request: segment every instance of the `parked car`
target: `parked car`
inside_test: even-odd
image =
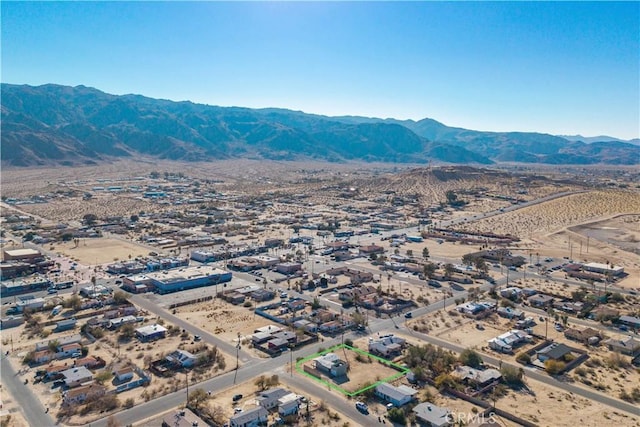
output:
[[[201,336],[199,335],[194,335],[194,341],[199,341],[201,340]]]
[[[368,412],[368,407],[365,403],[358,401],[355,404],[356,409],[363,413],[367,414]]]
[[[237,394],[233,396],[232,401],[235,402],[236,402],[242,399],[243,395],[241,394]]]
[[[408,319],[411,318],[412,318],[412,312],[408,312],[406,313],[405,313],[404,317]]]

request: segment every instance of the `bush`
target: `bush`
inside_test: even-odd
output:
[[[461,363],[462,363],[473,368],[478,368],[484,363],[481,357],[478,353],[471,349],[465,349],[460,355],[459,359]]]
[[[406,420],[405,415],[403,410],[399,408],[393,408],[388,411],[387,416],[390,421],[397,424],[404,425],[406,424]]]
[[[567,365],[563,362],[550,359],[544,362],[546,372],[550,374],[550,375],[554,375],[558,374],[564,370],[566,366]]]
[[[513,386],[518,386],[522,385],[524,373],[522,367],[520,369],[506,365],[502,367],[501,372],[503,378],[506,383]]]
[[[522,352],[518,354],[516,358],[516,361],[523,364],[530,364],[531,362],[531,357],[528,353],[524,352]]]

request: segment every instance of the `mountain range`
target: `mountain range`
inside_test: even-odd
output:
[[[419,121],[371,118],[352,116],[330,117],[277,108],[259,109],[213,106],[148,98],[140,95],[113,95],[85,86],[74,87],[51,84],[39,86],[1,84],[1,160],[3,165],[22,166],[94,164],[124,157],[132,158],[143,157],[189,161],[241,158],[282,160],[371,161],[406,163],[425,163],[430,161],[467,164],[491,164],[497,162],[512,162],[562,164],[640,164],[640,146],[606,137],[599,141],[582,141],[574,137],[562,137],[539,133],[517,132],[486,132],[450,127],[428,118]]]

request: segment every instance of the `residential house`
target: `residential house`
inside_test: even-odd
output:
[[[377,339],[369,338],[368,349],[369,352],[387,357],[395,354],[399,354],[407,341],[403,338],[391,334],[380,337]]]
[[[131,366],[127,366],[127,367],[117,369],[113,371],[114,378],[117,383],[122,383],[127,382],[132,380],[134,375],[134,371],[132,367]]]
[[[106,392],[106,388],[99,384],[90,384],[88,385],[79,387],[74,389],[68,390],[63,392],[63,405],[69,405],[80,404],[84,403],[87,399],[98,398],[104,396]]]
[[[46,340],[36,343],[35,348],[35,352],[40,351],[48,349],[50,341],[57,341],[59,347],[69,344],[77,343],[81,343],[83,337],[79,334],[75,334],[67,336],[57,338],[54,340]]]
[[[187,408],[176,410],[165,415],[162,422],[162,427],[203,427],[208,425],[205,421]]]
[[[82,350],[82,346],[78,343],[71,343],[58,348],[58,352],[56,354],[56,358],[61,359],[80,355]]]
[[[497,314],[502,317],[509,319],[522,319],[525,317],[525,313],[522,311],[518,309],[514,309],[509,307],[499,307],[497,310]]]
[[[612,338],[603,342],[609,349],[611,351],[618,352],[624,354],[629,355],[633,357],[640,354],[640,341],[631,336],[627,336],[621,339]]]
[[[590,343],[600,341],[601,335],[599,331],[592,328],[587,328],[582,330],[575,328],[570,328],[563,331],[566,338],[584,343]]]
[[[348,370],[348,363],[342,360],[334,353],[328,353],[318,357],[312,360],[315,362],[315,368],[320,371],[325,373],[333,377],[341,377],[346,375]]]
[[[260,425],[266,424],[268,421],[268,411],[261,406],[256,407],[256,408],[241,412],[236,414],[230,418],[229,427],[256,427]]]
[[[278,399],[278,414],[282,417],[284,417],[298,413],[300,404],[299,396],[294,393],[290,393]]]
[[[54,330],[56,332],[60,332],[73,329],[76,327],[77,321],[75,318],[71,318],[69,319],[68,319],[57,322],[56,327]]]
[[[640,319],[639,317],[623,315],[619,319],[619,323],[634,329],[636,330],[640,330]]]
[[[524,342],[528,341],[530,337],[522,331],[518,330],[512,330],[489,340],[488,344],[490,348],[501,352],[508,353],[512,352],[514,347],[515,346]]]
[[[500,291],[500,296],[504,298],[515,300],[518,300],[522,294],[522,289],[517,287],[508,287],[501,290]]]
[[[384,247],[373,244],[369,245],[361,246],[359,248],[359,253],[366,256],[368,255],[375,254],[384,253],[385,250]]]
[[[387,402],[392,403],[395,407],[400,407],[412,401],[417,393],[417,390],[404,385],[401,385],[397,387],[387,383],[379,383],[375,389],[375,395]]]
[[[447,427],[453,425],[451,413],[448,409],[434,405],[428,402],[427,402],[416,405],[412,410],[415,415],[417,422],[421,425],[431,427]]]
[[[169,354],[165,358],[172,366],[176,366],[178,368],[190,368],[194,366],[198,358],[193,354],[189,352],[184,350],[178,349]]]
[[[64,378],[65,385],[70,388],[74,388],[86,383],[93,381],[93,374],[86,367],[82,366],[80,367],[76,367],[60,372],[60,373]]]
[[[547,346],[536,352],[538,360],[542,362],[549,360],[556,360],[563,361],[567,355],[569,355],[574,351],[569,347],[562,343],[555,342]]]
[[[291,392],[283,388],[278,387],[278,388],[269,389],[261,392],[259,396],[256,399],[257,404],[267,410],[271,410],[279,405],[279,400],[285,396],[291,394]]]
[[[466,384],[482,388],[494,382],[501,380],[502,376],[500,371],[491,368],[482,370],[473,368],[468,366],[458,366],[452,374],[454,376],[460,379]]]
[[[167,329],[161,325],[157,324],[147,325],[136,329],[135,332],[137,338],[142,342],[147,342],[165,338]]]
[[[527,299],[527,300],[531,306],[538,307],[546,307],[552,305],[555,298],[549,295],[541,294],[536,294],[531,296]]]
[[[74,366],[77,367],[83,366],[91,370],[96,369],[102,368],[106,366],[106,362],[100,357],[96,357],[88,356],[88,357],[77,359],[75,361]]]
[[[290,343],[286,339],[280,338],[275,338],[271,337],[271,338],[267,343],[267,348],[272,352],[282,351],[288,349]]]

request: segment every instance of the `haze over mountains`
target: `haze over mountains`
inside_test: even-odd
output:
[[[84,86],[71,87],[51,84],[40,86],[2,84],[2,147],[1,158],[3,165],[19,166],[93,164],[124,157],[145,157],[189,161],[241,158],[284,160],[371,161],[410,163],[439,162],[489,164],[496,162],[512,162],[562,164],[640,164],[640,146],[603,136],[600,141],[522,132],[486,132],[450,127],[428,118],[419,121],[369,118],[352,116],[329,117],[282,109],[254,109],[234,107],[221,107],[154,99],[136,95],[115,96]]]

